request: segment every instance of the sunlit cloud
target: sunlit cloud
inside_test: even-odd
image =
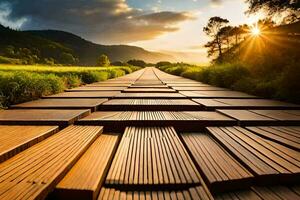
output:
[[[155,38],[160,35],[165,33],[177,31],[179,28],[179,24],[187,20],[192,20],[192,16],[187,12],[177,12],[173,11],[163,12],[158,11],[154,12],[134,8],[129,6],[125,0],[91,0],[87,1],[75,0],[71,1],[51,0],[2,0],[0,4],[10,11],[0,15],[2,23],[12,25],[14,21],[14,27],[26,29],[56,29],[68,31],[75,33],[99,43],[125,43],[144,40],[149,40]]]

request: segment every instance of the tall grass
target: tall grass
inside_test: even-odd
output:
[[[267,73],[259,75],[253,71],[251,66],[250,66],[237,62],[235,63],[219,64],[206,67],[196,66],[184,64],[175,64],[159,67],[159,69],[171,74],[180,76],[216,86],[223,87],[256,95],[268,98],[272,98],[296,103],[300,103],[300,83],[299,79],[300,75],[300,71],[299,64],[293,62],[283,68],[284,71],[277,73]]]
[[[111,78],[115,78],[130,73],[139,69],[140,68],[128,66],[123,67],[64,67],[42,66],[26,66],[4,65],[0,65],[0,104],[5,107],[10,105],[40,98],[41,96],[55,94],[64,91],[64,89],[78,86],[95,82],[104,81]]]

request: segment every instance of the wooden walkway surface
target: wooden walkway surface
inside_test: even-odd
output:
[[[296,200],[300,199],[300,105],[265,99],[244,93],[213,86],[165,73],[153,67],[148,67],[125,76],[72,89],[56,95],[46,96],[39,100],[15,105],[9,109],[0,111],[0,200],[35,199],[121,200],[125,199],[158,200],[184,200],[239,199]]]

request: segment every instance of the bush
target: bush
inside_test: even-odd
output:
[[[145,61],[141,60],[137,60],[133,59],[135,60],[129,60],[127,63],[130,65],[141,67],[146,67],[147,63]]]
[[[79,86],[82,84],[87,84],[106,80],[110,78],[115,78],[140,69],[137,67],[109,67],[105,68],[89,67],[56,67],[34,66],[25,66],[3,65],[0,67],[0,104],[6,106],[31,100],[37,99],[44,95],[49,95],[61,92],[65,89]],[[1,97],[4,96],[4,99]]]
[[[42,75],[40,74],[28,72],[1,72],[0,77],[0,90],[5,98],[4,104],[6,105],[19,103],[27,101],[34,99],[38,99],[40,97],[44,95],[48,95],[56,93],[61,92],[65,89],[65,84],[63,80],[59,77],[53,74]]]

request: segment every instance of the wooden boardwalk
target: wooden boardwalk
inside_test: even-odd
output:
[[[42,99],[13,106],[9,109],[0,111],[0,200],[21,199],[48,199],[135,200],[186,200],[239,199],[296,200],[300,199],[300,106],[288,103],[260,98],[252,95],[213,86],[165,73],[153,67],[148,67],[125,76],[68,90],[59,94],[43,97]]]

